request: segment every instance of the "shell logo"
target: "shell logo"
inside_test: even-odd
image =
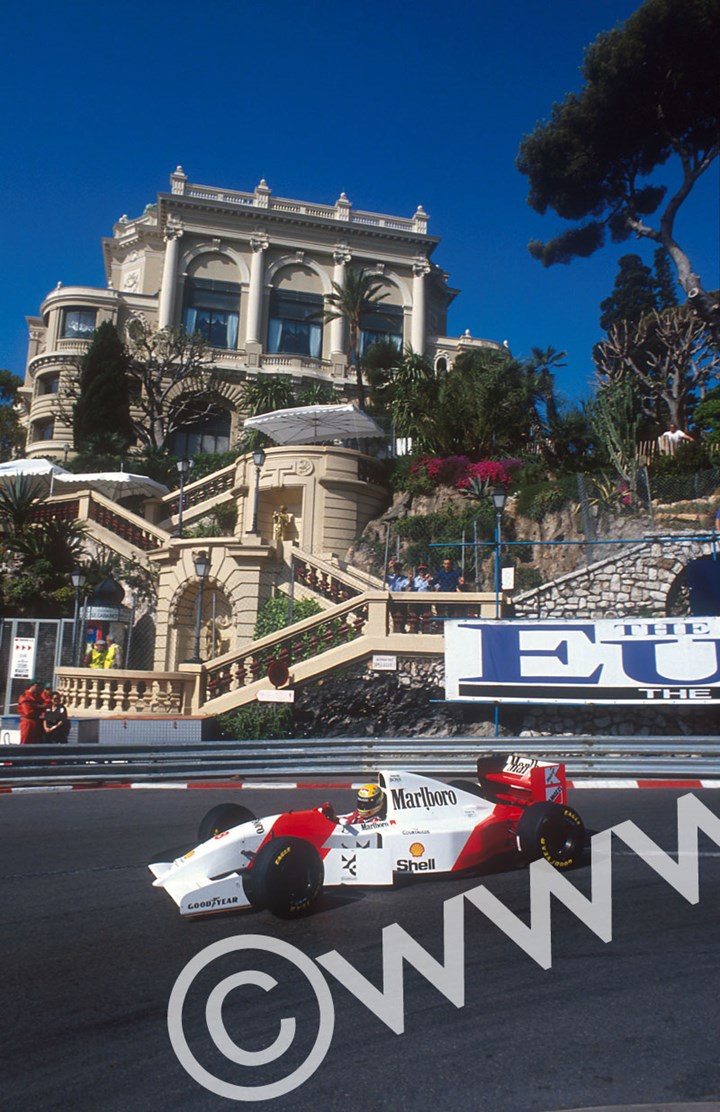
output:
[[[409,852],[411,856],[415,858],[420,857],[424,854],[425,848],[423,844],[418,842],[414,842],[409,848]]]

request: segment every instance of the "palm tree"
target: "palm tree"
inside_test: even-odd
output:
[[[246,381],[242,388],[240,396],[240,406],[250,417],[276,410],[292,407],[295,401],[294,393],[291,379],[288,375],[259,373],[255,379]]]
[[[365,393],[361,362],[360,349],[362,326],[362,318],[369,308],[390,295],[388,290],[383,291],[383,282],[369,270],[347,267],[343,285],[333,282],[333,293],[326,298],[334,306],[323,313],[325,321],[341,319],[346,323],[348,338],[348,360],[350,365],[355,367],[358,392],[358,404],[361,410],[365,410]]]
[[[245,382],[240,393],[240,407],[247,416],[251,417],[281,409],[292,408],[296,403],[291,377],[287,375],[259,373],[256,378]],[[252,451],[259,447],[265,447],[271,442],[268,437],[256,430],[248,430],[242,437],[240,446],[242,451]]]
[[[20,533],[32,522],[37,507],[44,497],[44,493],[37,479],[27,475],[18,475],[0,487],[0,520],[5,530],[14,533]]]
[[[432,362],[408,347],[395,369],[391,383],[391,412],[395,436],[411,439],[413,452],[431,452],[436,448],[439,384]]]
[[[27,525],[19,532],[6,537],[5,542],[8,549],[19,557],[24,567],[41,566],[47,571],[48,577],[51,581],[66,578],[79,561],[85,556],[84,543],[87,531],[84,523],[79,521],[48,520],[41,523]]]
[[[531,349],[531,357],[527,365],[529,370],[537,377],[536,392],[545,404],[547,423],[551,433],[558,423],[558,411],[554,392],[553,371],[566,365],[567,352],[559,351],[551,345],[544,349],[534,346]]]

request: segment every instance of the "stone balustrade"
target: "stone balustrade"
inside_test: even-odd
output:
[[[368,622],[370,601],[365,598],[351,601],[250,644],[244,652],[227,655],[214,661],[204,668],[206,696],[210,699],[241,689],[267,677],[271,664],[276,663],[287,667],[320,656],[323,652],[354,640],[360,636]]]
[[[225,467],[205,477],[185,485],[183,495],[183,508],[185,512],[231,490],[235,483],[237,463],[231,463]],[[175,516],[179,511],[179,488],[160,499],[166,508],[169,515]]]
[[[148,672],[61,667],[57,672],[58,687],[72,716],[119,715],[177,715],[202,714],[207,705],[209,714],[255,699],[259,687],[267,687],[271,665],[301,670],[303,682],[337,669],[340,656],[350,660],[373,652],[397,652],[443,656],[443,622],[449,618],[489,618],[495,614],[495,594],[407,593],[393,595],[385,591],[368,591],[322,612],[206,664],[181,666],[178,672]]]
[[[196,200],[218,202],[245,207],[253,207],[285,214],[328,220],[340,220],[347,223],[425,234],[427,230],[428,216],[419,209],[411,219],[354,209],[346,199],[333,206],[312,203],[285,198],[273,197],[267,188],[251,193],[229,190],[184,182],[173,187],[174,192]]]
[[[123,715],[189,715],[196,700],[197,668],[191,672],[137,672],[126,670],[107,670],[84,668],[58,668],[57,683],[70,716]]]

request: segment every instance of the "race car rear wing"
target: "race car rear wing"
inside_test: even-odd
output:
[[[565,765],[517,755],[495,754],[478,758],[477,766],[478,781],[488,795],[500,800],[526,804],[531,802],[546,801],[562,804],[567,802]]]

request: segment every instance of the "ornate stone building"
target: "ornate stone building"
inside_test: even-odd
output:
[[[243,381],[261,372],[289,374],[297,384],[318,382],[332,385],[341,397],[352,397],[354,376],[347,364],[344,322],[338,319],[323,323],[333,283],[342,284],[346,266],[369,269],[381,283],[385,297],[363,320],[362,346],[382,337],[430,356],[440,368],[450,365],[459,349],[469,346],[502,347],[493,341],[446,337],[446,309],[458,292],[448,286],[447,275],[430,259],[440,240],[428,234],[428,216],[420,206],[410,219],[355,210],[343,192],[333,206],[276,198],[264,180],[250,193],[192,184],[179,166],[170,178],[170,192],[163,193],[136,218],[121,217],[103,244],[107,288],[59,285],[43,301],[39,316],[28,318],[30,337],[25,383],[21,391],[28,431],[27,456],[60,454],[73,444],[68,412],[59,400],[77,374],[77,360],[86,350],[95,327],[109,319],[122,331],[131,318],[143,317],[151,327],[184,326],[188,332],[200,331],[213,347],[213,361],[226,380],[225,403],[215,415],[185,429],[171,446],[179,454],[224,450],[234,444],[240,424],[236,398]]]

